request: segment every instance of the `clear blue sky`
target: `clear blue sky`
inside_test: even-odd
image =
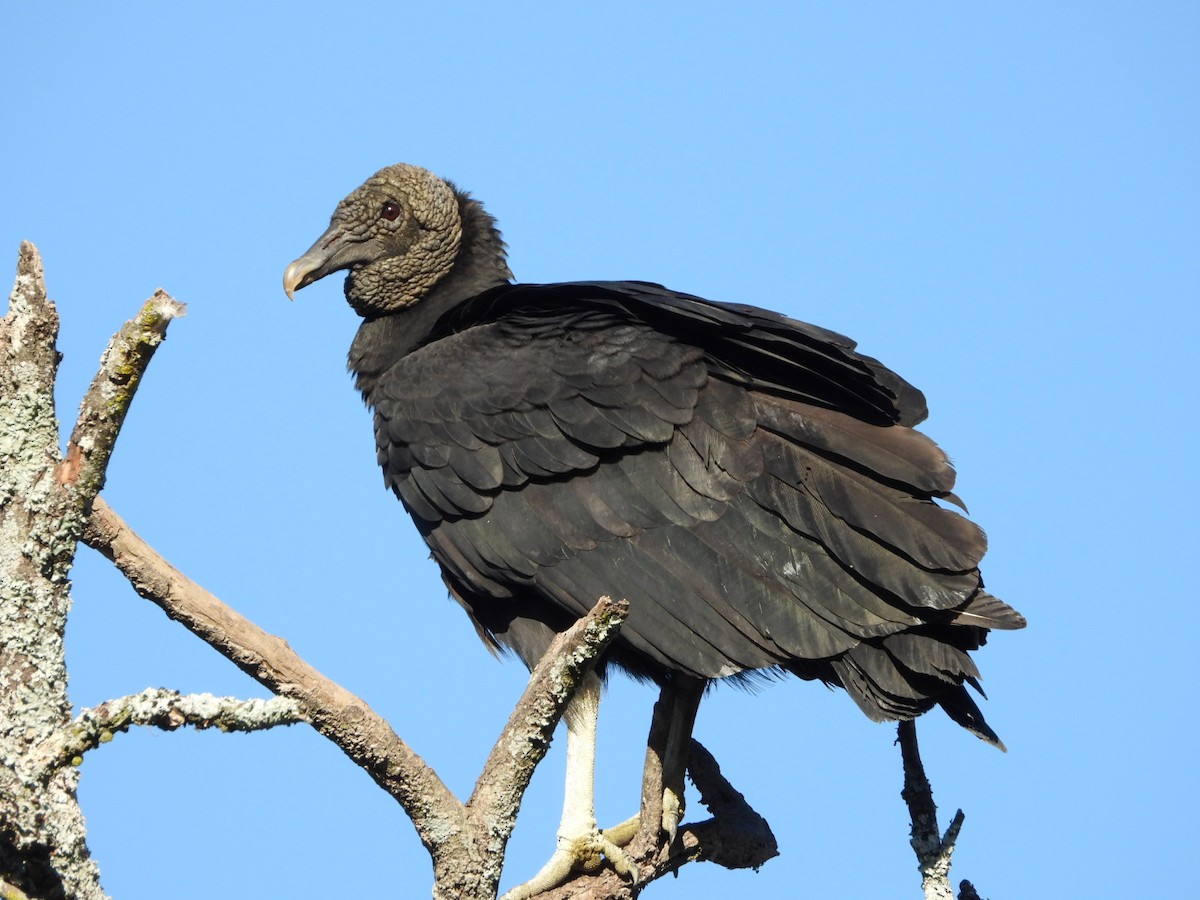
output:
[[[376,471],[369,421],[343,369],[356,321],[334,278],[285,301],[281,272],[322,231],[337,200],[379,167],[403,160],[431,168],[475,192],[500,220],[522,281],[639,277],[718,299],[765,305],[846,333],[926,391],[933,412],[927,428],[958,463],[960,493],[991,537],[987,586],[1028,615],[1028,631],[998,635],[978,656],[990,697],[985,713],[1011,749],[1002,755],[934,714],[922,722],[923,749],[942,811],[968,813],[954,868],[992,898],[1161,896],[1194,890],[1197,844],[1195,608],[1198,500],[1194,378],[1200,295],[1200,8],[1193,3],[344,4],[15,5],[4,12],[5,139],[0,144],[0,252],[14,262],[21,238],[37,243],[62,317],[60,407],[69,423],[108,336],[160,285],[188,304],[138,396],[109,475],[107,500],[177,565],[374,705],[464,796],[525,679],[519,663],[493,661],[445,593],[419,539]],[[402,812],[326,741],[300,727],[263,735],[131,733],[87,756],[81,796],[107,889],[120,900],[164,897],[428,896],[428,860]],[[752,694],[721,689],[704,704],[696,733],[777,832],[783,855],[753,875],[694,864],[647,897],[919,897],[891,728],[869,724],[845,695],[789,681]],[[81,550],[69,636],[72,701],[84,706],[150,686],[257,696],[262,690],[128,589],[102,559]],[[651,691],[617,680],[602,711],[600,818],[611,823],[634,812]],[[537,778],[512,847],[506,884],[532,873],[551,850],[561,788],[560,744]]]

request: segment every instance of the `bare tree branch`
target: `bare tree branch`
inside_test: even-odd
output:
[[[152,351],[181,307],[160,291],[112,341],[83,411],[66,462],[60,462],[60,438],[53,397],[58,361],[58,313],[46,293],[40,256],[31,243],[20,248],[17,276],[7,312],[0,326],[0,531],[0,823],[0,877],[10,888],[38,896],[103,897],[97,870],[86,848],[84,823],[75,794],[79,773],[66,767],[43,780],[30,751],[67,723],[70,715],[63,639],[70,598],[68,578],[85,512],[99,488],[119,427]]]
[[[172,320],[185,314],[187,307],[160,289],[144,305],[137,316],[126,323],[112,339],[102,356],[99,370],[83,399],[77,421],[67,446],[66,455],[59,467],[58,480],[62,485],[75,487],[84,506],[99,493],[104,483],[108,462],[134,395],[157,347],[165,340],[167,327]]]
[[[516,819],[521,800],[536,767],[544,757],[563,712],[584,677],[593,667],[596,659],[615,638],[628,613],[628,602],[602,597],[589,614],[556,638],[531,674],[529,683],[492,750],[467,804],[473,825],[490,836],[489,849],[500,860]]]
[[[523,792],[577,683],[616,632],[626,607],[605,599],[572,629],[560,636],[531,676],[530,684],[489,759],[468,808],[454,797],[433,770],[365,703],[303,661],[282,639],[268,634],[183,575],[140,538],[98,497],[82,539],[116,564],[140,595],[150,600],[276,694],[295,700],[302,715],[338,746],[404,807],[434,860],[437,885],[454,884],[443,896],[494,896],[506,845]]]
[[[296,654],[284,640],[264,631],[178,571],[135,533],[102,499],[97,497],[82,540],[115,563],[140,595],[150,600],[256,680],[280,696],[292,698],[312,725],[341,749],[407,810],[426,846],[437,842],[440,832],[461,830],[465,809],[433,771],[365,702],[319,672]]]
[[[169,732],[188,725],[201,730],[214,727],[224,732],[252,732],[306,721],[294,699],[279,697],[246,700],[230,697],[217,697],[211,694],[183,694],[159,687],[107,701],[93,708],[84,710],[68,725],[57,732],[34,751],[34,757],[43,768],[47,777],[56,769],[66,765],[80,765],[84,753],[112,740],[116,733],[127,731],[133,726],[155,727]]]
[[[59,541],[34,563],[61,587],[56,597],[62,623],[69,602],[65,578],[81,529],[85,541],[111,559],[139,591],[282,698],[292,701],[292,714],[309,720],[404,805],[430,850],[453,843],[446,835],[466,835],[459,843],[475,852],[486,845],[490,871],[479,880],[483,897],[498,879],[500,861],[523,791],[578,680],[611,639],[623,616],[620,605],[607,604],[568,636],[538,670],[525,697],[494,750],[474,798],[474,822],[465,822],[467,808],[453,797],[437,776],[366,704],[307,665],[283,641],[262,631],[177,571],[124,524],[97,495],[132,397],[170,321],[184,312],[184,307],[159,290],[110,342],[84,401],[63,460],[58,460],[58,429],[52,412],[56,361],[57,314],[45,296],[37,250],[28,244],[22,250],[17,282],[4,334],[12,348],[27,354],[36,377],[15,383],[6,395],[6,421],[25,426],[14,430],[20,441],[37,440],[35,448],[15,448],[55,469],[53,478],[45,478],[35,468],[28,484],[2,485],[5,495],[32,496],[34,487],[53,493]],[[39,732],[26,729],[25,759],[34,761],[21,778],[14,772],[0,772],[5,787],[32,783],[32,776],[67,778],[72,793],[78,774],[67,763],[129,725],[142,722],[163,727],[210,724],[213,713],[194,709],[194,699],[154,693],[113,701],[66,723],[65,671],[51,682],[62,687],[53,715]],[[62,665],[62,625],[51,632],[54,648],[44,655]],[[0,825],[6,833],[14,826],[7,818]],[[10,546],[29,546],[28,540],[15,540]],[[76,842],[82,846],[82,817]],[[24,527],[15,535],[24,538],[30,529]],[[22,851],[14,846],[14,866]]]
[[[778,845],[768,823],[724,777],[714,757],[698,741],[692,740],[687,771],[700,794],[701,801],[714,817],[694,825],[685,826],[685,830],[695,835],[697,847],[696,859],[714,862],[726,868],[757,868],[778,855]]]
[[[266,634],[174,569],[123,523],[99,498],[83,539],[117,564],[137,590],[273,691],[296,700],[318,730],[336,743],[404,806],[435,861],[435,897],[494,897],[507,842],[523,792],[537,763],[544,755],[559,717],[580,679],[615,635],[627,606],[603,598],[594,611],[558,638],[531,676],[530,683],[489,758],[469,803],[465,807],[452,797],[433,771],[365,704],[308,666],[281,640]],[[674,848],[654,847],[643,862],[647,872],[641,886],[693,859],[709,859],[727,866],[757,866],[777,853],[769,828],[724,781],[712,759],[696,744],[691,772],[716,818],[682,829]],[[612,889],[624,890],[617,875]],[[605,885],[602,874],[595,887]]]
[[[932,789],[926,775],[919,753],[915,721],[901,721],[898,726],[898,740],[901,750],[904,772],[904,784],[902,795],[909,809],[911,824],[911,844],[917,857],[922,877],[922,887],[926,900],[954,900],[955,896],[949,880],[952,853],[964,820],[962,809],[957,810],[944,835],[940,833]],[[963,882],[973,891],[969,882]]]
[[[503,865],[505,847],[515,825],[520,804],[535,768],[547,752],[555,729],[567,705],[603,650],[613,641],[628,611],[628,603],[603,596],[589,613],[556,638],[532,672],[528,684],[488,758],[468,802],[467,843],[430,848],[434,859],[435,898],[495,897]]]

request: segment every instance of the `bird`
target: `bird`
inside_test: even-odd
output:
[[[644,281],[515,282],[496,221],[471,194],[418,165],[384,167],[337,204],[328,228],[284,273],[287,296],[335,272],[345,271],[344,297],[361,319],[347,363],[373,419],[378,464],[438,563],[445,583],[486,645],[535,666],[552,640],[606,595],[629,601],[628,618],[600,663],[656,683],[673,699],[662,828],[672,834],[681,814],[684,759],[697,705],[710,684],[789,674],[843,689],[872,721],[909,720],[938,706],[967,731],[1003,749],[967,688],[982,692],[972,653],[991,631],[1022,628],[1026,619],[984,589],[979,567],[987,540],[954,493],[955,471],[945,453],[915,427],[927,417],[925,395],[843,335],[752,305],[711,301]],[[587,770],[585,787],[565,800],[558,850],[522,897],[567,877],[577,861],[572,842],[598,845],[618,869],[637,876],[621,849],[597,830],[590,794],[599,686],[592,678],[567,709],[568,772]]]

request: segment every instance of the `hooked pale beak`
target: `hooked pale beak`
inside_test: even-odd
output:
[[[294,300],[294,292],[338,270],[347,268],[354,263],[363,261],[361,246],[365,238],[353,236],[343,230],[340,223],[334,222],[303,255],[288,265],[283,277],[283,286],[288,298]]]
[[[309,253],[290,263],[285,272],[283,278],[284,289],[289,299],[294,301],[294,291],[303,287],[315,280],[311,275],[319,266],[319,262],[313,259]]]

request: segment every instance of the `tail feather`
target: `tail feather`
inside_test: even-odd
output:
[[[1005,746],[996,733],[987,723],[980,709],[968,692],[964,683],[979,689],[978,671],[966,652],[933,636],[904,633],[889,636],[880,642],[864,642],[841,656],[829,661],[836,678],[866,715],[874,721],[910,720],[937,705],[955,722],[986,742],[1004,750]]]
[[[1027,623],[1025,618],[1015,609],[992,595],[981,589],[975,595],[965,606],[958,610],[954,620],[956,624],[977,626],[985,628],[1003,630],[1014,630],[1024,628]]]
[[[952,720],[986,742],[1006,752],[1007,748],[993,729],[987,724],[982,713],[967,690],[960,685],[954,690],[938,698],[938,703]]]

